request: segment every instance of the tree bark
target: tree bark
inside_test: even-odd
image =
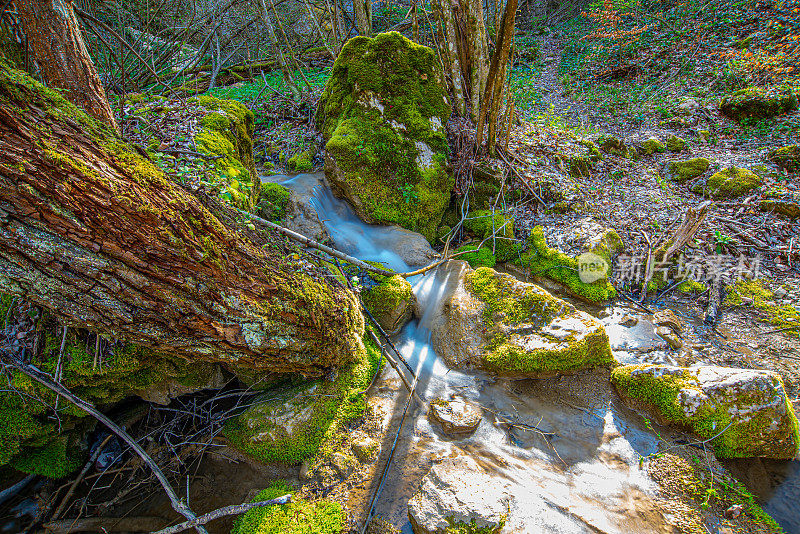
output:
[[[372,11],[371,0],[353,0],[353,5],[355,13],[357,29],[360,35],[370,37],[372,33]]]
[[[276,235],[264,236],[236,223],[236,211],[210,195],[204,201],[170,181],[146,159],[133,152],[106,127],[94,121],[54,91],[49,91],[23,73],[0,68],[0,291],[20,295],[51,310],[65,322],[151,348],[160,353],[276,371],[320,375],[333,366],[347,362],[362,347],[363,321],[357,300],[351,292],[326,282],[325,272],[288,260],[288,245]]]
[[[52,87],[66,90],[69,99],[98,120],[118,131],[114,115],[97,72],[86,47],[70,0],[23,0],[16,3],[28,41],[30,50],[47,84]]]

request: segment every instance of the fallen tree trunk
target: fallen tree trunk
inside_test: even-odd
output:
[[[271,370],[316,375],[350,360],[354,351],[360,350],[363,321],[355,295],[345,289],[325,283],[325,273],[290,262],[283,239],[273,235],[266,238],[236,223],[235,211],[211,197],[205,207],[196,197],[167,179],[154,165],[134,152],[108,128],[89,117],[57,93],[0,63],[0,292],[18,294],[53,311],[62,321],[147,347],[161,353]]]

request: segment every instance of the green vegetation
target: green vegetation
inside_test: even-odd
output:
[[[324,500],[311,502],[296,496],[296,490],[283,480],[276,480],[267,488],[259,493],[251,502],[268,501],[287,494],[293,495],[290,504],[268,506],[251,509],[235,522],[230,534],[340,534],[346,523],[346,515],[340,504]]]
[[[510,326],[516,326],[521,324],[546,325],[558,317],[576,312],[575,308],[533,285],[522,285],[509,275],[500,274],[489,268],[482,267],[465,275],[465,287],[484,303],[483,318],[491,336],[491,341],[482,359],[486,369],[502,374],[524,373],[530,375],[545,375],[605,365],[615,364],[605,331],[600,327],[577,340],[574,334],[566,338],[553,339],[551,346],[524,351],[519,345],[510,342],[505,334],[492,330],[499,321]]]
[[[468,262],[472,268],[485,267],[495,267],[497,260],[490,247],[484,246],[479,249],[476,245],[465,245],[456,249],[456,253],[465,252],[468,253],[458,256],[458,259]],[[466,251],[475,251],[473,252],[468,252]]]
[[[800,311],[790,304],[782,305],[775,302],[773,292],[766,287],[763,280],[759,279],[750,280],[740,279],[729,289],[726,297],[723,301],[723,306],[742,306],[746,304],[744,299],[748,299],[751,305],[760,312],[766,321],[778,328],[787,328],[787,335],[800,335]]]
[[[454,182],[446,167],[447,143],[443,127],[450,115],[450,108],[445,100],[435,53],[428,48],[415,44],[398,33],[392,32],[372,38],[356,37],[347,42],[335,64],[320,103],[317,122],[327,143],[326,150],[337,162],[338,171],[328,176],[333,186],[344,191],[359,213],[368,220],[396,224],[421,233],[430,241],[434,241],[442,215],[447,207]]]
[[[263,183],[261,186],[261,193],[258,208],[258,213],[265,219],[277,222],[282,219],[286,213],[286,208],[291,195],[290,191],[282,185],[275,183]]]
[[[769,157],[770,161],[789,172],[800,172],[800,145],[791,145],[775,149],[770,152]]]
[[[647,364],[621,366],[612,371],[611,380],[621,395],[655,410],[663,421],[687,428],[704,440],[714,438],[711,442],[717,455],[724,458],[767,456],[775,458],[793,457],[800,442],[797,419],[792,406],[785,394],[783,382],[779,375],[773,374],[772,379],[776,395],[782,395],[785,400],[784,409],[774,411],[764,410],[733,420],[732,415],[740,410],[745,411],[754,404],[769,404],[773,398],[773,392],[756,392],[734,398],[719,397],[713,402],[699,403],[693,412],[685,409],[680,400],[685,397],[681,391],[702,395],[696,375],[692,370],[676,368],[675,372]],[[764,432],[774,426],[778,425],[778,434],[788,436],[788,442],[781,443],[764,437]],[[794,446],[794,451],[787,451],[787,445]],[[783,413],[789,414],[784,417],[778,417]]]
[[[490,250],[494,249],[494,254],[497,262],[507,262],[519,257],[519,246],[514,235],[513,218],[509,216],[504,215],[499,211],[494,212],[487,210],[469,212],[463,224],[464,228],[482,239],[486,239],[485,247]]]
[[[366,407],[365,392],[372,380],[381,359],[379,348],[373,343],[369,335],[364,335],[363,340],[365,348],[355,356],[355,362],[339,370],[333,381],[319,380],[309,382],[298,378],[293,385],[265,393],[264,402],[247,409],[241,414],[231,419],[225,424],[224,433],[234,446],[262,461],[295,464],[320,454],[330,453],[334,443],[339,439],[345,423],[362,416]],[[273,413],[282,411],[287,403],[291,403],[296,412],[309,414],[303,421],[291,424],[292,431],[288,434],[281,430],[271,418]]]
[[[768,118],[787,113],[797,108],[797,98],[790,89],[771,91],[756,87],[751,87],[737,91],[721,100],[720,109],[728,116],[738,121],[755,118]]]
[[[670,179],[675,182],[682,183],[700,176],[710,167],[710,161],[705,158],[692,158],[694,159],[679,161],[672,161],[667,164],[667,174]]]
[[[658,138],[650,138],[640,143],[639,148],[641,155],[649,156],[657,153],[661,153],[666,152],[667,148]]]
[[[688,145],[686,141],[679,137],[674,135],[670,135],[667,139],[666,144],[667,149],[671,152],[680,152],[686,149]]]
[[[532,231],[527,241],[528,248],[515,263],[527,268],[532,276],[540,276],[552,279],[566,286],[576,295],[593,302],[602,302],[614,297],[616,292],[609,282],[607,278],[588,284],[580,280],[577,260],[559,251],[547,246],[542,227],[537,225]],[[602,249],[596,253],[602,253]]]
[[[713,175],[709,178],[705,188],[700,184],[696,185],[692,190],[697,193],[702,193],[715,199],[727,199],[739,197],[752,190],[762,185],[762,179],[754,173],[746,169],[731,167],[718,172]]]
[[[447,521],[449,525],[444,534],[496,534],[501,532],[506,522],[504,516],[497,525],[491,526],[478,527],[474,518],[469,523],[457,522],[453,517],[447,517]]]

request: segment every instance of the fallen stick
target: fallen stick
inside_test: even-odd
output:
[[[187,530],[207,523],[211,521],[225,516],[242,514],[254,508],[279,504],[287,504],[291,502],[291,495],[288,494],[274,499],[252,503],[247,503],[236,505],[232,505],[218,509],[188,521],[154,532],[153,534],[173,534]]]
[[[97,460],[107,444],[112,439],[113,435],[109,434],[97,448],[91,456],[78,476],[73,482],[52,517],[51,521],[57,520],[60,516],[79,483],[82,481],[93,464]]]
[[[1,491],[0,492],[0,504],[4,503],[7,500],[16,495],[26,487],[30,482],[36,478],[36,475],[30,474],[18,482],[11,486]]]
[[[398,363],[388,352],[373,331],[369,332],[373,340],[380,348],[387,360],[400,377],[401,380],[408,391],[414,396],[416,401],[423,405],[423,402],[412,388],[412,387],[402,372],[400,371]]]

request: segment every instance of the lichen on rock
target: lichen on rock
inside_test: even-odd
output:
[[[347,42],[336,61],[320,102],[317,123],[326,142],[325,170],[335,193],[350,200],[359,216],[370,222],[396,224],[421,233],[432,243],[443,214],[449,203],[454,180],[447,167],[447,144],[444,127],[451,113],[441,79],[439,64],[433,50],[412,42],[395,31],[371,38],[356,37]]]
[[[738,121],[749,118],[768,118],[787,113],[797,108],[798,102],[796,97],[790,89],[771,91],[761,88],[751,87],[737,91],[721,100],[720,109],[727,116]]]
[[[750,457],[758,456],[790,459],[796,456],[800,442],[797,417],[787,397],[781,377],[776,372],[706,366],[691,369],[664,365],[644,365],[620,366],[612,371],[611,380],[623,398],[636,407],[644,408],[663,423],[679,425],[697,434],[701,439],[710,440],[718,456],[727,458]]]
[[[451,294],[444,298],[431,323],[432,345],[439,355],[453,367],[479,369],[498,375],[517,378],[550,376],[614,363],[606,333],[599,321],[535,285],[521,282],[511,276],[483,267],[473,271],[462,262],[453,261],[449,267],[454,281]]]

